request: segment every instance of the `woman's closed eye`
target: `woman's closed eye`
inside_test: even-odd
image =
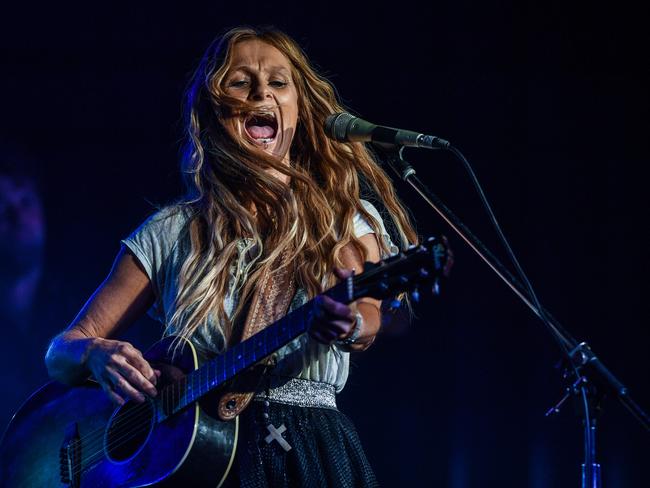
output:
[[[240,79],[238,80],[233,80],[228,83],[228,87],[241,88],[246,87],[249,83],[249,81],[244,79]]]
[[[238,79],[240,80],[235,80],[228,82],[227,86],[230,88],[244,88],[250,86],[250,81],[245,79]],[[268,82],[268,85],[274,88],[282,88],[286,87],[289,83],[283,80],[272,80]]]

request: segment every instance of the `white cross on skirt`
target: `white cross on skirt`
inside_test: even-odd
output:
[[[266,442],[270,444],[274,439],[278,442],[285,451],[289,451],[292,448],[288,442],[283,438],[281,434],[287,430],[285,425],[283,424],[278,428],[270,424],[266,427],[270,433],[265,439]]]

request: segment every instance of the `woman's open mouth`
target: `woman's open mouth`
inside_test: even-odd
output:
[[[268,144],[274,141],[276,137],[278,129],[277,119],[275,113],[271,112],[257,112],[249,114],[244,123],[244,127],[247,134],[256,142],[264,144]]]

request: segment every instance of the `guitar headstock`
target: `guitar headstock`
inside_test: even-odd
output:
[[[449,254],[445,241],[431,236],[422,243],[397,254],[377,263],[367,263],[363,274],[352,278],[352,301],[362,297],[367,296],[382,300],[392,297],[403,292],[413,292],[419,289],[432,288],[434,293],[438,294],[439,278],[445,274]]]

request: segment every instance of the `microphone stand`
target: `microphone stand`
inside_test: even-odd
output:
[[[596,421],[595,414],[604,392],[612,393],[639,422],[646,430],[650,431],[650,417],[631,397],[628,390],[605,366],[592,351],[586,342],[577,342],[545,308],[536,306],[528,291],[467,227],[416,175],[416,171],[403,156],[404,146],[374,143],[382,152],[389,166],[400,178],[411,186],[440,216],[525,304],[544,324],[551,335],[563,351],[568,371],[564,377],[572,375],[576,377],[562,399],[546,413],[546,417],[559,412],[560,406],[573,394],[581,394],[584,435],[584,464],[582,464],[582,488],[601,488],[601,474],[600,465],[596,459]],[[447,148],[457,157],[464,160],[462,153],[453,147]]]

